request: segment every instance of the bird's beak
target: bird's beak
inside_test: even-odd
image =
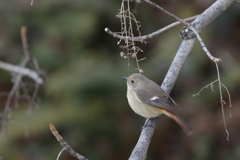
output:
[[[126,77],[122,77],[123,79],[128,80],[128,78]]]

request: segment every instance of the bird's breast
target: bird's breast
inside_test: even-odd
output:
[[[132,90],[128,90],[127,95],[128,101],[130,106],[133,110],[133,111],[141,116],[145,117],[146,118],[151,118],[159,116],[161,114],[165,114],[166,110],[153,106],[143,103],[139,100],[133,89]]]

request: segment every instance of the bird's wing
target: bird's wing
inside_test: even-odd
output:
[[[145,90],[141,90],[137,89],[139,90],[136,93],[135,91],[136,95],[141,102],[152,106],[160,108],[165,109],[174,113],[176,113],[176,111],[174,111],[172,107],[173,105],[172,101],[168,99],[169,98],[163,95],[164,96],[153,96],[151,97]]]
[[[172,98],[168,95],[169,100],[170,99],[174,106],[180,109],[182,109]]]

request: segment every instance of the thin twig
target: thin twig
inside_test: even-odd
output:
[[[155,37],[161,33],[162,33],[171,28],[180,24],[182,23],[178,21],[177,21],[173,23],[169,25],[168,25],[163,28],[156,31],[147,35],[134,37],[133,36],[133,41],[143,41],[143,42],[148,39],[150,39],[154,37]],[[110,29],[106,28],[105,27],[105,32],[106,32],[111,35],[115,38],[127,40],[130,40],[132,37],[127,36],[123,36],[119,34],[112,32]],[[192,17],[190,17],[182,20],[186,21],[190,21],[195,19],[199,16],[197,15]]]
[[[62,153],[65,149],[66,148],[62,148],[62,149],[59,153],[56,159],[56,160],[60,160],[59,159]]]
[[[219,79],[216,80],[205,86],[198,92],[197,93],[192,95],[192,97],[194,97],[198,95],[199,97],[200,95],[200,94],[202,91],[210,86],[211,86],[212,92],[213,90],[213,83],[217,82],[218,80]]]
[[[230,106],[229,104],[230,108],[230,119],[232,117],[231,112],[232,103],[231,102],[231,97],[228,89],[224,84],[220,84],[226,89],[228,95],[229,101]]]
[[[19,73],[13,87],[10,92],[5,105],[3,113],[2,121],[1,132],[3,132],[4,131],[6,127],[7,119],[9,118],[10,106],[11,101],[16,91],[19,87],[20,81],[21,83],[22,75],[23,74]],[[23,61],[21,67],[25,66],[29,59],[26,57]]]
[[[25,56],[29,58],[30,60],[31,58],[30,59],[31,56],[28,49],[28,45],[27,38],[26,33],[27,35],[27,28],[24,26],[21,27],[21,33],[20,31],[22,42],[23,50],[25,54]]]
[[[196,29],[191,26],[188,27],[195,33],[195,34],[202,47],[202,48],[207,55],[213,62],[217,63],[222,61],[221,58],[217,58],[211,55],[211,54],[208,50],[201,38],[197,31],[195,30]]]
[[[44,80],[41,76],[37,71],[39,71],[39,68],[37,60],[31,55],[28,49],[27,35],[27,31],[26,27],[22,27],[20,33],[22,41],[24,55],[23,60],[20,61],[19,65],[14,65],[4,62],[0,61],[0,68],[5,70],[11,72],[12,76],[12,81],[14,85],[13,86],[8,96],[5,104],[3,113],[1,116],[1,134],[5,129],[9,118],[11,117],[12,111],[11,103],[13,103],[13,107],[17,108],[19,99],[23,97],[23,98],[27,100],[28,108],[26,112],[27,117],[30,112],[31,114],[31,110],[34,104],[36,106],[35,102],[37,98],[37,93],[39,85],[40,84],[42,84]],[[27,76],[34,80],[35,82],[35,87],[32,96],[29,96],[29,92],[27,87],[23,81],[22,80],[22,76]],[[26,68],[25,67],[28,62],[30,62],[33,68],[33,70]],[[28,135],[28,128],[26,124],[25,125],[25,133],[27,137]],[[21,95],[21,91],[23,91],[23,95]]]
[[[189,23],[182,19],[167,11],[158,5],[153,2],[152,2],[148,0],[140,0],[143,1],[151,5],[156,8],[157,8],[165,13],[170,16],[177,20],[183,24],[189,27],[194,33],[197,37],[197,38],[199,41],[204,51],[211,60],[216,63],[217,62],[221,62],[221,59],[220,58],[216,58],[213,56],[211,54],[206,47],[199,34],[194,27],[192,27]]]
[[[59,142],[63,147],[66,151],[68,151],[71,155],[75,157],[79,160],[89,160],[87,159],[83,156],[76,152],[70,147],[66,141],[64,141],[62,137],[58,132],[55,127],[55,126],[50,123],[49,126],[50,129],[52,133]]]
[[[214,91],[213,88],[213,83],[220,81],[218,79],[205,86],[201,88],[202,89],[198,91],[200,92],[196,92],[198,93],[192,95],[192,97],[199,96],[200,96],[200,94],[203,90],[208,88],[210,86],[212,91]],[[231,109],[232,105],[230,93],[228,89],[225,85],[221,83],[221,87],[222,85],[225,89],[227,93],[229,101],[230,113],[230,119],[232,117],[231,113]]]
[[[38,67],[36,63],[35,64],[36,60],[34,63],[34,59],[32,55],[29,50],[29,47],[27,37],[27,30],[26,26],[22,26],[21,29],[20,33],[22,41],[23,51],[25,55],[25,56],[29,58],[29,62],[30,62],[33,68],[36,72],[38,71]]]
[[[25,137],[29,137],[29,132],[28,128],[29,116],[30,115],[32,114],[33,106],[37,105],[36,104],[35,102],[37,101],[31,97],[26,85],[24,82],[21,82],[20,85],[21,88],[23,92],[22,98],[23,97],[25,98],[27,102],[28,108],[25,113],[24,121],[25,121],[24,125]],[[20,94],[17,98],[17,96],[15,96],[16,98],[16,102],[13,103],[17,103],[20,98]],[[36,82],[35,84],[37,84]],[[34,90],[35,92],[35,89]]]
[[[130,64],[129,60],[130,58],[134,58],[136,60],[137,68],[138,72],[142,71],[139,65],[139,63],[137,55],[139,51],[142,52],[142,50],[138,47],[136,45],[134,39],[133,27],[134,23],[136,25],[136,29],[138,33],[139,36],[141,36],[140,27],[140,22],[136,20],[136,17],[131,13],[129,0],[122,0],[121,6],[119,10],[119,13],[115,16],[120,19],[121,25],[121,31],[119,34],[120,37],[129,37],[129,39],[125,39],[119,38],[117,45],[120,45],[121,41],[124,40],[124,45],[119,46],[120,48],[125,49],[127,50],[127,54],[124,54],[124,58],[128,59],[128,71],[130,74]],[[108,31],[108,29],[104,29],[107,31]],[[139,40],[142,42],[144,41]],[[126,5],[126,9],[125,8]],[[125,3],[126,1],[126,4]]]
[[[218,65],[219,64],[215,63],[217,71],[218,81],[220,93],[220,100],[222,112],[223,119],[225,130],[227,134],[227,139],[229,142],[229,134],[227,128],[225,117],[223,105],[225,104],[222,97],[222,94],[221,85],[222,87],[221,83],[222,85],[221,81],[220,77],[221,79],[220,75]]]
[[[138,51],[142,51],[141,52],[143,51],[138,47],[134,45],[135,43],[133,39],[134,39],[133,28],[132,30],[133,25],[132,27],[132,22],[130,21],[134,20],[136,24],[138,33],[141,37],[141,34],[139,29],[140,25],[139,27],[138,22],[135,17],[130,11],[130,5],[129,0],[127,2],[128,7],[128,11],[129,17],[133,17],[133,19],[129,19],[129,26],[131,39],[130,42],[132,42],[133,47],[132,45],[133,54],[136,56],[134,56],[136,61],[137,66],[137,70],[140,71],[140,68],[138,59],[137,55]]]
[[[219,85],[220,99],[221,106],[223,118],[225,130],[227,134],[227,140],[229,140],[229,134],[227,129],[225,117],[223,105],[225,105],[226,104],[222,97],[222,91],[221,86],[223,86],[226,90],[229,98],[230,108],[230,119],[231,117],[231,108],[232,106],[231,101],[231,97],[229,92],[227,88],[224,84],[221,83],[220,75],[218,65],[219,64],[215,63],[216,65],[218,79],[205,86],[197,93],[192,95],[193,97],[197,95],[199,96],[202,91],[210,86],[211,86],[212,92],[213,90],[213,83],[218,82]]]
[[[29,61],[32,66],[33,70],[40,76],[43,82],[43,78],[39,71],[40,71],[39,67],[38,62],[34,56],[30,53],[29,48],[27,36],[27,29],[24,25],[23,27],[22,25],[20,33],[22,41],[23,49],[23,53],[24,51],[25,56],[29,58]],[[35,85],[33,93],[31,98],[28,96],[29,94],[26,88],[25,90],[24,90],[24,86],[26,85],[21,85],[21,86],[24,92],[25,91],[25,96],[29,97],[28,104],[29,106],[27,112],[26,110],[26,114],[25,121],[26,119],[25,128],[25,135],[28,135],[28,127],[26,123],[27,123],[28,115],[31,114],[33,106],[37,106],[35,102],[37,101],[37,95],[39,87],[39,83],[35,83]],[[32,2],[31,6],[33,4],[33,0]]]
[[[172,17],[177,20],[183,24],[189,26],[187,25],[191,25],[182,19],[169,12],[155,3],[148,0],[140,0],[143,1],[156,8],[162,11],[166,14],[170,16],[171,17]]]

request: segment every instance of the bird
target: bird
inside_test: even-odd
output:
[[[132,74],[128,77],[121,77],[127,81],[127,96],[128,102],[133,111],[139,115],[143,117],[148,119],[145,124],[144,126],[145,126],[150,118],[154,118],[158,117],[162,114],[163,114],[171,118],[177,122],[186,134],[188,136],[190,136],[193,132],[193,131],[189,125],[183,119],[173,108],[173,106],[178,107],[176,108],[181,108],[158,84],[139,73],[136,73]]]

